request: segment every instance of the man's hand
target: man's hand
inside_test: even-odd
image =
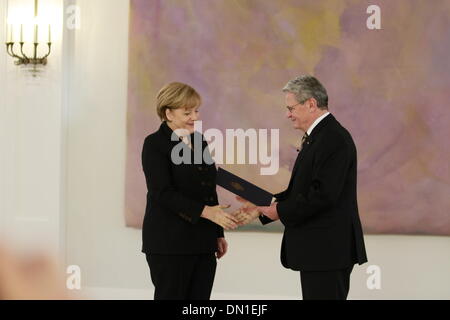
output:
[[[239,220],[238,225],[242,226],[250,223],[260,216],[260,212],[258,210],[256,206],[252,208],[248,208],[240,209],[234,213],[232,214],[237,218],[238,222]]]
[[[238,196],[236,198],[238,201],[243,203],[242,207],[233,213],[233,216],[238,220],[238,224],[241,226],[248,224],[257,218],[260,214],[257,208],[259,208],[257,206]]]
[[[276,208],[277,203],[275,202],[270,205],[272,206],[261,207],[257,207],[260,212],[262,212],[262,214],[274,221],[279,220],[279,216],[277,210],[277,206]]]
[[[217,259],[220,259],[227,253],[228,249],[228,244],[225,238],[218,238],[217,240],[218,248],[216,254]]]

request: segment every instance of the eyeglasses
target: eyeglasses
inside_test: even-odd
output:
[[[303,104],[301,103],[297,103],[296,105],[290,106],[286,106],[286,107],[290,113],[291,112],[292,112],[294,108],[298,105]]]
[[[296,105],[290,106],[286,106],[286,107],[290,113],[291,112],[292,112],[295,106],[296,107],[297,105],[301,105],[303,104],[307,101],[310,100],[308,99],[310,98],[306,99],[302,102],[297,103]]]

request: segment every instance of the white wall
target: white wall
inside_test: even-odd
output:
[[[67,62],[70,74],[58,72],[32,86],[26,82],[8,59],[5,67],[4,50],[0,50],[0,90],[2,134],[9,134],[0,140],[2,153],[8,155],[1,160],[2,177],[7,174],[7,183],[0,182],[2,217],[11,218],[10,212],[18,212],[19,217],[27,213],[60,219],[64,217],[64,209],[55,214],[61,200],[66,211],[66,263],[80,265],[82,269],[82,284],[87,295],[94,297],[151,298],[150,278],[144,256],[140,253],[141,231],[124,228],[124,184],[125,178],[127,67],[129,5],[127,0],[79,0],[82,21],[81,30],[65,32],[69,42],[64,46],[63,65]],[[370,291],[365,287],[367,265],[355,268],[352,278],[350,299],[450,299],[450,238],[421,236],[366,236],[366,242],[370,264],[380,265],[382,272],[382,291]],[[280,234],[227,233],[231,252],[219,262],[213,298],[287,298],[294,299],[300,297],[299,278],[298,273],[283,269],[279,263]],[[29,230],[30,222],[16,222],[12,231]],[[43,230],[54,230],[54,221],[50,218],[43,224]],[[53,95],[42,96],[39,88],[44,88]],[[63,186],[58,183],[59,168],[63,171],[59,177],[65,179]],[[60,115],[65,116],[65,100],[68,108],[66,117],[58,122]],[[65,231],[61,228],[51,235],[55,236]],[[67,129],[67,135],[60,132],[61,127]],[[63,82],[61,103],[61,85],[56,79]],[[64,148],[59,144],[66,141]],[[6,90],[6,104],[3,94]]]
[[[6,144],[8,131],[6,125],[6,75],[4,71],[6,70],[6,58],[7,54],[4,50],[0,50],[0,146],[2,151],[0,154],[6,154],[7,150]],[[0,155],[0,234],[3,234],[5,227],[5,213],[7,209],[6,200],[7,190],[6,177],[8,158]],[[6,21],[6,2],[2,1],[0,3],[0,21]],[[5,43],[6,24],[2,23],[0,25],[0,43]]]
[[[11,239],[20,247],[27,246],[44,246],[54,251],[60,250],[61,240],[61,186],[63,131],[62,125],[63,95],[62,75],[64,70],[62,62],[62,37],[61,33],[62,3],[58,0],[42,0],[41,4],[61,14],[53,20],[55,27],[53,31],[53,52],[49,58],[49,62],[44,71],[34,78],[29,71],[14,65],[14,59],[7,56],[4,44],[5,36],[6,1],[1,1],[0,8],[1,25],[0,30],[0,83],[1,103],[0,107],[1,135],[0,145],[2,153],[0,170],[1,176],[0,194],[2,227],[3,235]],[[25,3],[20,0],[9,0],[9,12],[16,6]]]
[[[109,286],[127,286],[130,280],[124,275],[135,272],[130,266],[139,265],[137,252],[139,245],[138,234],[123,227],[124,223],[123,214],[124,188],[127,73],[128,1],[120,0],[81,0],[77,2],[81,9],[81,29],[76,31],[73,58],[73,74],[71,78],[70,104],[68,121],[67,168],[67,264],[77,264],[83,269],[84,285]]]

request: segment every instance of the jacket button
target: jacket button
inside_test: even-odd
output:
[[[202,167],[198,167],[198,170],[201,171],[202,171]]]
[[[203,181],[201,181],[201,185],[204,186],[207,184]]]

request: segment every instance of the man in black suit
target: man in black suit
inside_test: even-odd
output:
[[[300,271],[303,299],[329,299],[346,300],[349,291],[350,275],[354,265],[367,262],[362,229],[358,212],[357,197],[357,157],[356,148],[350,133],[328,112],[328,96],[326,90],[318,80],[311,76],[302,76],[288,82],[284,89],[287,112],[287,118],[292,121],[294,128],[305,132],[302,141],[287,190],[275,195],[275,200],[270,207],[257,207],[238,216],[244,224],[259,216],[264,225],[279,219],[285,227],[281,252],[281,260],[284,267]]]

